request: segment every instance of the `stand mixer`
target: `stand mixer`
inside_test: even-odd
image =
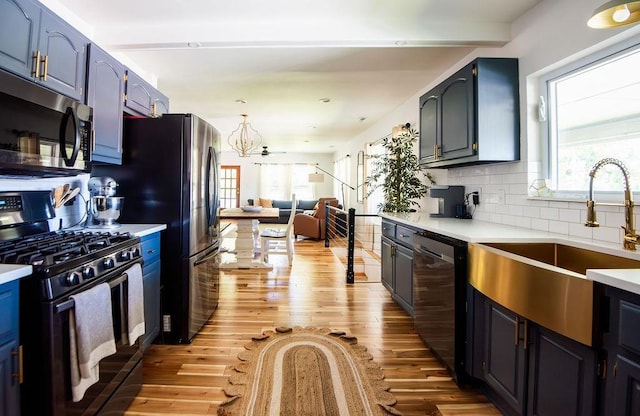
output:
[[[113,178],[107,177],[94,177],[89,180],[88,185],[90,196],[87,210],[89,215],[86,226],[89,228],[94,228],[111,229],[120,227],[120,224],[116,221],[120,216],[123,204],[124,197],[116,197],[115,195],[118,184]]]

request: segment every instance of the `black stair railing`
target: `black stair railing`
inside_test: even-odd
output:
[[[378,217],[378,214],[357,214],[355,209],[351,208],[346,211],[342,209],[325,204],[325,210],[325,247],[329,247],[331,243],[332,245],[346,249],[346,283],[350,284],[354,283],[355,277],[354,265],[355,263],[355,253],[356,233],[355,229],[356,217]]]

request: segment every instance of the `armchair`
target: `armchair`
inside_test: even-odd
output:
[[[325,204],[327,201],[331,207],[338,207],[338,200],[335,198],[320,198],[318,202],[318,206],[315,210],[313,215],[303,214],[296,214],[294,218],[294,234],[297,239],[298,235],[309,237],[317,240],[321,240],[325,238]]]

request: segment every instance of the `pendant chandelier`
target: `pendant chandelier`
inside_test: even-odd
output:
[[[253,129],[250,123],[247,123],[247,114],[242,114],[243,120],[235,130],[228,136],[228,143],[231,147],[234,150],[238,153],[239,157],[249,157],[253,152],[259,148],[262,142],[261,137],[257,131]]]

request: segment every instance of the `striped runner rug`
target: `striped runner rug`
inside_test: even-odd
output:
[[[383,373],[365,347],[357,343],[357,339],[342,332],[323,328],[279,327],[255,337],[238,356],[240,361],[234,368],[225,392],[228,399],[218,407],[218,416],[278,416],[282,415],[311,416],[356,416],[401,415],[394,407],[396,401],[385,382]]]

